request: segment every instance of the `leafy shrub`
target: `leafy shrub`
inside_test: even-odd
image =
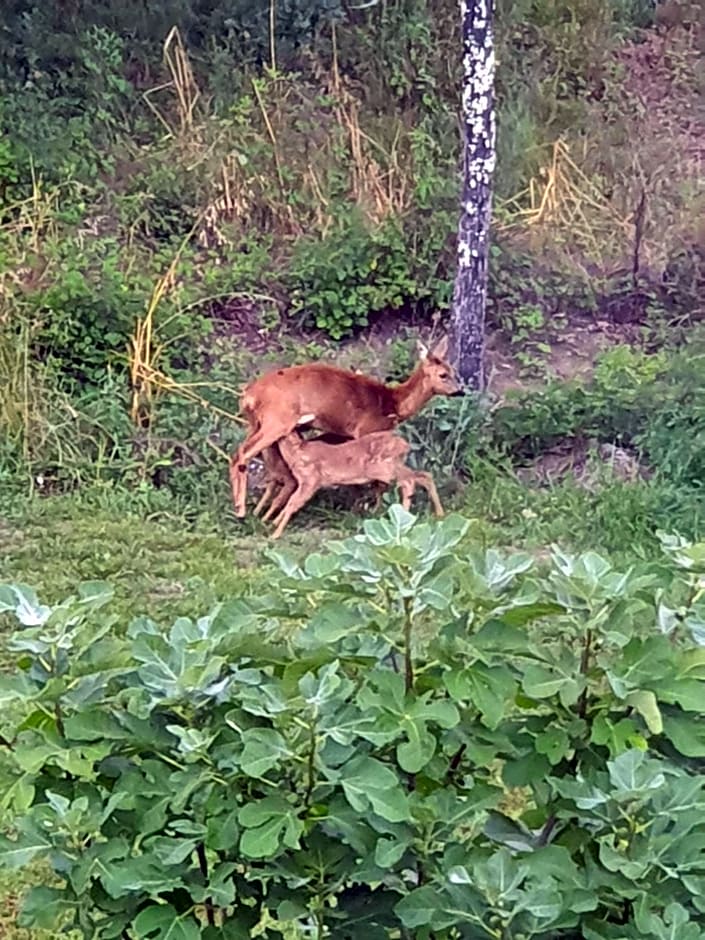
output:
[[[355,217],[323,240],[302,240],[297,245],[288,274],[291,285],[291,306],[293,314],[303,313],[307,320],[337,339],[349,333],[356,327],[366,325],[370,313],[400,308],[406,297],[416,292],[416,283],[411,272],[401,231],[397,226],[389,224],[371,232],[359,218]]]
[[[440,524],[417,524],[397,506],[385,520],[366,523],[365,533],[310,556],[302,567],[278,554],[267,574],[271,593],[227,601],[196,622],[181,618],[166,632],[145,617],[118,626],[105,608],[111,593],[105,584],[90,583],[55,608],[42,605],[27,586],[2,586],[0,606],[21,624],[10,640],[18,671],[3,678],[5,773],[4,809],[12,816],[12,830],[0,843],[0,863],[14,869],[48,857],[58,884],[32,888],[26,900],[21,923],[46,927],[63,918],[89,936],[132,938],[286,936],[416,936],[610,940],[699,936],[705,904],[705,782],[697,764],[705,755],[703,730],[705,610],[699,580],[705,573],[705,546],[665,538],[670,566],[621,573],[594,552],[575,558],[555,551],[549,572],[540,577],[528,557],[476,550],[464,540],[468,523],[453,515]]]
[[[650,355],[624,347],[616,347],[599,358],[592,382],[549,383],[544,390],[525,395],[496,411],[490,435],[495,445],[519,458],[533,456],[560,440],[568,438],[616,441],[638,448],[657,475],[673,483],[688,487],[701,485],[705,468],[705,403],[702,379],[703,355],[695,344],[675,353]]]
[[[370,314],[397,310],[406,306],[424,305],[437,306],[447,302],[450,295],[450,281],[437,275],[438,257],[433,255],[433,244],[427,245],[418,258],[411,250],[400,219],[389,219],[375,229],[370,229],[356,214],[321,241],[311,239],[301,240],[297,245],[286,278],[290,290],[292,314],[303,314],[304,318],[337,339],[351,332],[354,328],[366,325]]]
[[[515,332],[517,319],[527,308],[540,311],[546,319],[564,316],[578,312],[589,313],[596,310],[596,298],[594,289],[590,280],[570,270],[542,268],[531,255],[518,251],[499,239],[490,249],[488,284],[488,311],[495,324],[500,326],[512,336]]]
[[[134,89],[124,76],[127,41],[109,30],[95,26],[80,32],[71,46],[70,54],[75,61],[58,75],[45,73],[33,62],[29,80],[20,89],[8,81],[0,118],[0,128],[13,142],[17,173],[27,189],[39,178],[54,181],[78,180],[95,184],[101,172],[111,169],[113,162],[110,146],[130,125],[129,117],[134,107]]]
[[[52,361],[68,376],[79,383],[100,381],[108,365],[125,358],[127,342],[136,316],[143,312],[149,295],[140,280],[127,282],[121,269],[121,260],[118,246],[106,240],[80,251],[75,243],[68,240],[63,244],[55,275],[51,283],[28,295],[23,303],[30,319],[36,326],[33,332],[34,352],[42,359]]]
[[[681,486],[702,487],[705,479],[705,385],[702,380],[705,366],[705,354],[686,351],[677,356],[653,387],[652,394],[646,397],[644,407],[650,411],[636,440],[652,464],[666,478]]]
[[[580,437],[633,442],[643,430],[655,404],[657,379],[669,366],[663,356],[649,356],[626,347],[617,347],[599,357],[592,382],[551,382],[542,390],[521,396],[495,412],[495,434],[498,442],[520,453],[533,454],[565,437]]]
[[[0,75],[22,75],[33,69],[62,74],[71,71],[80,59],[76,40],[86,31],[96,29],[130,38],[132,58],[139,62],[159,58],[165,38],[171,28],[177,26],[189,45],[204,53],[216,43],[227,47],[236,61],[250,63],[269,59],[270,27],[268,8],[242,0],[172,0],[145,5],[141,0],[128,0],[118,6],[99,0],[88,0],[70,14],[60,5],[35,4],[29,8],[22,0],[9,0],[0,49]],[[300,0],[296,3],[274,2],[275,38],[279,61],[296,53],[301,44],[311,41],[318,27],[333,19],[340,19],[344,12],[336,0]]]
[[[19,174],[17,166],[17,159],[12,141],[5,139],[0,141],[0,205],[12,202],[13,186],[19,181]]]

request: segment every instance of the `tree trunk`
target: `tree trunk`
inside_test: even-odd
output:
[[[451,321],[451,344],[454,362],[461,378],[470,389],[481,390],[484,386],[484,341],[488,251],[495,149],[494,79],[495,69],[493,27],[493,0],[461,0],[463,48],[463,74],[462,107],[464,135],[463,183],[458,236],[458,255]]]

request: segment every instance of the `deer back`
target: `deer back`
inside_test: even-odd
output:
[[[311,364],[277,370],[266,374],[249,385],[243,393],[241,406],[249,421],[260,424],[271,421],[279,421],[288,427],[309,424],[321,430],[345,437],[356,437],[369,432],[394,427],[399,420],[392,389],[371,378],[324,364]]]

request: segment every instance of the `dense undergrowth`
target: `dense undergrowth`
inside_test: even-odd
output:
[[[351,14],[313,3],[295,17],[276,4],[266,11],[185,3],[146,15],[96,2],[64,13],[12,5],[0,47],[2,71],[0,177],[0,477],[4,488],[53,492],[102,482],[153,483],[197,504],[216,493],[214,469],[238,438],[237,425],[148,384],[154,368],[178,382],[205,382],[196,392],[227,413],[236,411],[236,387],[259,366],[332,354],[312,326],[337,337],[364,326],[371,314],[389,330],[410,315],[423,322],[447,307],[452,276],[457,193],[457,11],[450,1],[437,7],[407,0]],[[650,342],[661,342],[698,315],[703,297],[697,230],[701,213],[686,139],[679,153],[669,132],[671,163],[664,174],[665,129],[655,107],[649,136],[623,53],[663,39],[660,64],[675,107],[692,102],[698,89],[699,22],[689,3],[671,5],[670,19],[649,3],[594,0],[559,4],[526,1],[497,8],[499,155],[490,298],[493,325],[511,336],[527,364],[549,334],[574,317],[637,319]],[[638,437],[643,430],[604,426],[600,433]],[[512,415],[499,424],[502,448],[516,450],[505,428]],[[467,466],[465,440],[456,444],[455,463]],[[636,153],[629,141],[638,133],[644,138]]]
[[[702,731],[704,545],[664,536],[661,561],[621,571],[593,551],[577,556],[557,550],[541,569],[527,556],[482,549],[468,537],[469,524],[460,515],[424,525],[395,505],[386,518],[366,523],[364,533],[310,554],[304,561],[272,553],[256,590],[244,590],[194,619],[179,618],[168,629],[143,616],[128,621],[112,612],[110,585],[92,579],[60,603],[47,606],[25,585],[0,584],[0,616],[17,622],[9,643],[16,669],[0,683],[3,796],[0,811],[14,821],[9,837],[0,837],[0,866],[15,871],[46,858],[55,878],[30,890],[23,907],[22,924],[47,928],[74,925],[85,936],[144,938],[344,937],[493,938],[497,940],[615,940],[701,936],[704,897]]]

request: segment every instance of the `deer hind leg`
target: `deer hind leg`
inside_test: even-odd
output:
[[[276,427],[266,428],[260,427],[247,437],[231,460],[230,465],[230,479],[236,516],[242,519],[246,514],[247,480],[247,465],[249,461],[277,442],[280,438],[294,430],[292,426],[280,424]]]
[[[383,481],[375,481],[372,485],[373,501],[371,509],[373,513],[379,510],[381,503],[383,494],[388,490],[388,483]]]
[[[422,471],[418,471],[414,473],[415,483],[425,489],[428,494],[436,516],[440,517],[444,516],[444,510],[440,500],[434,480],[430,473]]]
[[[410,509],[411,499],[416,489],[416,485],[413,479],[404,477],[404,478],[398,480],[398,486],[401,497],[401,503],[403,508],[408,511]]]
[[[293,515],[303,507],[312,497],[320,487],[318,481],[314,480],[307,480],[299,483],[298,487],[289,499],[287,503],[275,521],[276,527],[272,535],[272,539],[278,539]]]
[[[421,487],[427,491],[435,513],[437,517],[442,517],[444,512],[434,481],[430,473],[419,471],[412,471],[404,465],[396,480],[402,497],[402,507],[408,511],[411,504],[411,499],[417,486]]]

